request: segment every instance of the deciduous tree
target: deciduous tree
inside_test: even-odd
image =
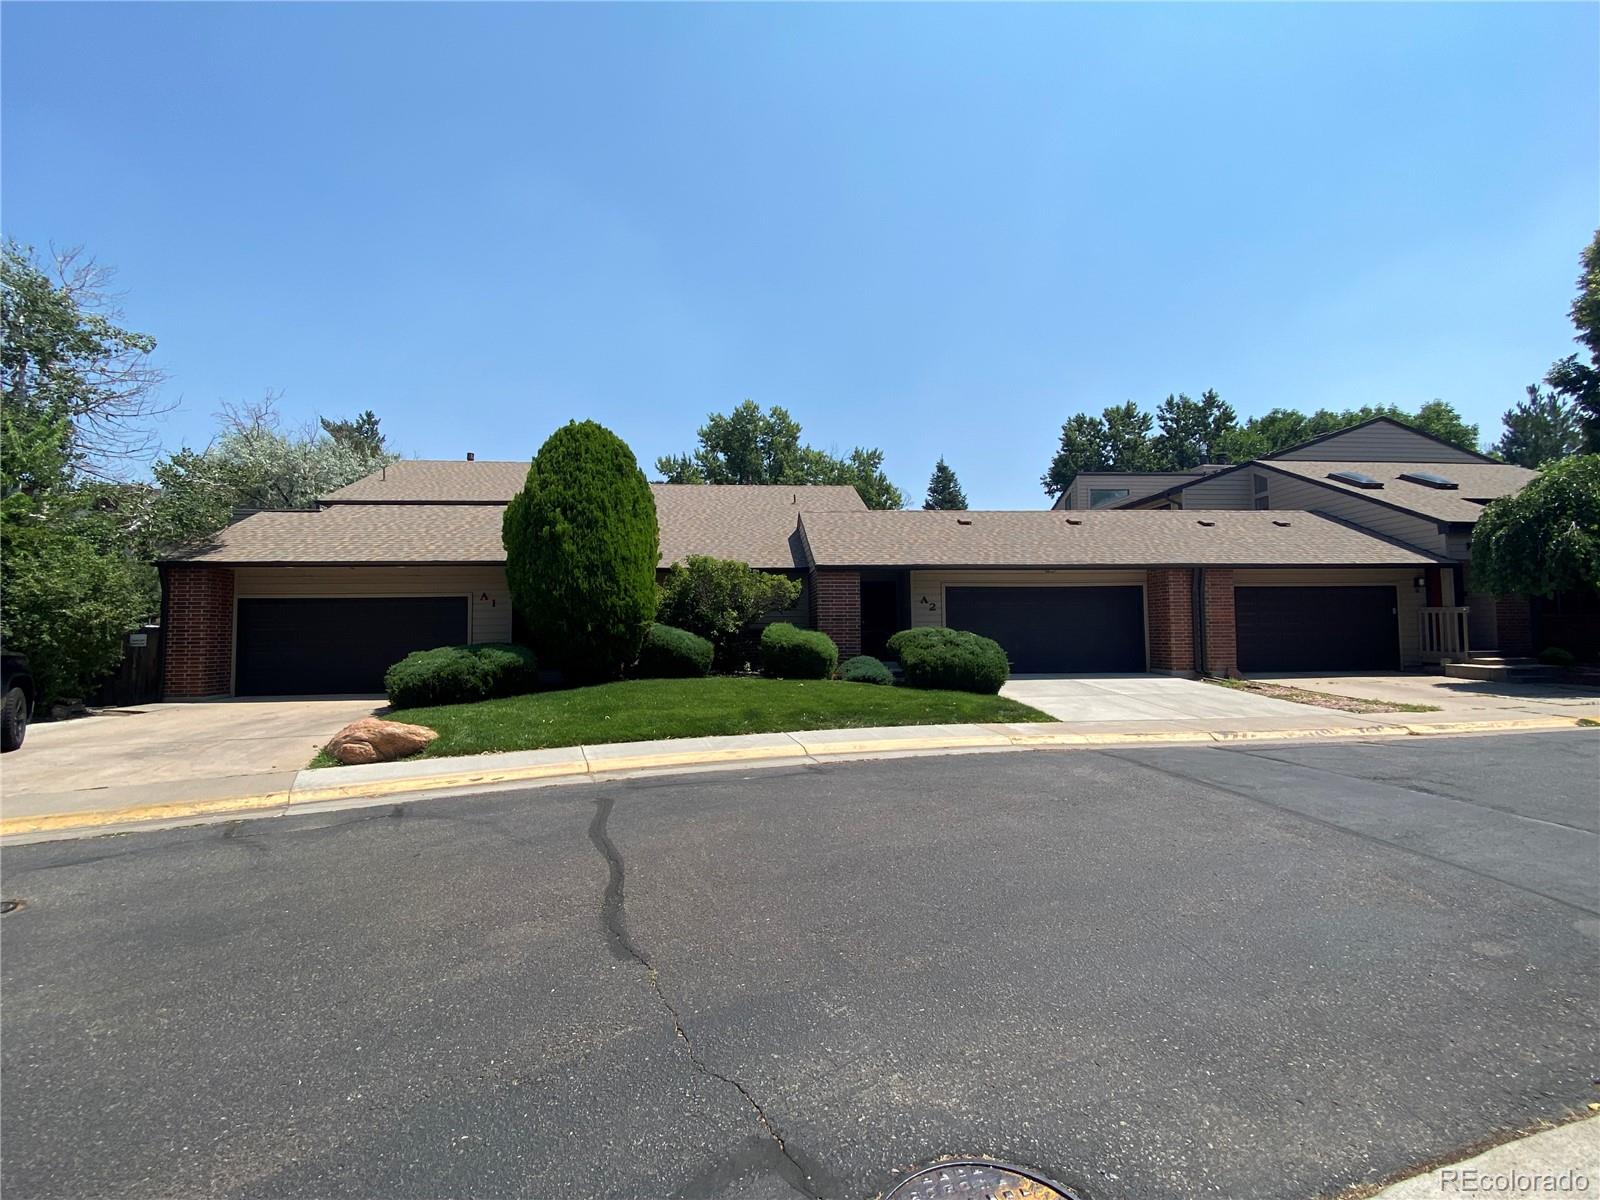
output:
[[[837,484],[854,486],[869,508],[903,508],[905,498],[882,471],[883,452],[875,448],[856,447],[844,458],[800,443],[801,427],[783,407],[775,406],[765,412],[748,399],[728,414],[711,414],[698,432],[698,445],[694,452],[658,457],[656,465],[665,482],[725,484]]]
[[[1472,571],[1475,591],[1550,596],[1563,591],[1600,589],[1600,456],[1585,454],[1552,463],[1518,493],[1489,501],[1474,527],[1472,541]]]

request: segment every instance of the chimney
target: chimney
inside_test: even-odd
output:
[[[475,452],[466,452],[466,461],[471,462],[475,461]]]

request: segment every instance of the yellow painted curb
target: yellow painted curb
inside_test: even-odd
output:
[[[1582,718],[1571,717],[1540,717],[1534,718],[1419,724],[1410,724],[1403,726],[1410,734],[1420,736],[1444,733],[1459,733],[1579,728]]]
[[[1188,730],[1162,733],[1114,732],[1081,735],[1081,741],[1085,746],[1140,744],[1210,742],[1212,738],[1210,732]]]
[[[389,795],[502,783],[528,781],[546,778],[587,774],[587,767],[581,761],[493,771],[481,771],[393,780],[381,780],[363,784],[349,784],[323,788],[297,790],[291,796],[290,809],[301,805],[349,799],[380,798]]]
[[[727,749],[701,752],[692,751],[590,760],[587,769],[591,774],[603,774],[623,770],[637,770],[676,766],[808,757],[808,753],[798,742],[787,746],[771,746]]]
[[[120,810],[98,810],[13,818],[0,820],[0,837],[104,826],[199,817],[233,812],[248,813],[289,806],[290,792],[283,791],[254,796],[158,805],[149,805]]]
[[[1349,737],[1406,736],[1408,727],[1401,725],[1383,725],[1379,726],[1345,727],[1326,727],[1307,729],[1268,731],[1216,731],[1207,735],[1209,739],[1218,742],[1249,740],[1318,739]]]
[[[849,742],[837,741],[815,746],[806,746],[806,752],[815,757],[825,757],[844,754],[866,754],[923,750],[982,748],[1006,748],[1015,744],[1010,738],[1002,735],[984,735],[953,738],[878,739]]]

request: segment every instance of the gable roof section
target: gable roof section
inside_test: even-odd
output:
[[[1496,463],[1494,459],[1473,450],[1466,449],[1419,428],[1386,416],[1376,416],[1266,455],[1264,459],[1280,459],[1286,456],[1313,457],[1320,461],[1327,461],[1338,457],[1333,451],[1338,440],[1360,433],[1386,427],[1395,433],[1406,435],[1423,443],[1433,443],[1448,452],[1447,457],[1429,457],[1419,452],[1410,456],[1412,461],[1461,462],[1464,455],[1470,461]],[[1319,448],[1318,454],[1307,456],[1305,452]]]
[[[1278,460],[1257,462],[1258,467],[1299,478],[1380,505],[1446,523],[1474,524],[1484,509],[1480,501],[1518,492],[1538,474],[1534,470],[1502,463],[1374,462],[1353,462],[1345,460]],[[1456,490],[1444,490],[1399,478],[1404,473],[1425,472],[1445,476],[1459,485]],[[1355,471],[1382,482],[1382,489],[1366,489],[1328,477],[1336,471]]]
[[[1112,507],[1124,509],[1140,509],[1168,499],[1190,487],[1251,467],[1287,466],[1292,463],[1336,464],[1328,469],[1363,469],[1373,465],[1370,461],[1326,457],[1314,459],[1286,458],[1354,432],[1376,426],[1385,425],[1447,448],[1456,454],[1471,456],[1466,462],[1456,458],[1418,458],[1403,462],[1383,462],[1384,469],[1411,470],[1443,468],[1442,473],[1449,475],[1452,470],[1467,471],[1480,467],[1504,468],[1508,465],[1474,451],[1467,451],[1424,431],[1387,417],[1374,417],[1358,424],[1328,433],[1266,456],[1225,467],[1197,479],[1184,480],[1163,490],[1124,501]],[[1370,500],[1373,493],[1350,489]],[[1449,518],[1472,522],[1476,517]],[[1496,492],[1481,498],[1490,498],[1506,492]],[[1520,484],[1508,491],[1520,490]]]
[[[1047,567],[1250,566],[1416,566],[1448,561],[1324,515],[1302,511],[1182,510],[1135,511],[1103,509],[1066,511],[952,512],[894,511],[802,514],[801,526],[810,560],[821,567]]]
[[[391,565],[499,563],[506,561],[500,534],[505,502],[451,500],[432,504],[386,499],[334,503],[321,510],[257,513],[226,528],[207,544],[172,556],[167,560],[236,565]],[[737,559],[767,569],[792,569],[805,565],[796,530],[802,511],[866,512],[858,493],[850,486],[653,485],[661,540],[661,565],[669,565],[692,553]],[[399,481],[404,490],[416,491],[419,480]],[[438,479],[420,481],[436,487]]]
[[[505,555],[500,538],[503,505],[409,504],[337,505],[321,510],[259,512],[221,530],[210,542],[170,556],[168,560],[233,565],[396,565],[504,563]]]

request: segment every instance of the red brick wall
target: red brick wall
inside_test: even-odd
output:
[[[1507,656],[1530,655],[1534,653],[1531,607],[1527,597],[1518,595],[1498,595],[1496,599],[1496,618],[1499,653]]]
[[[816,629],[827,634],[838,646],[841,661],[861,653],[861,593],[859,572],[854,570],[820,569],[813,570],[811,581],[811,600],[813,623]]]
[[[234,583],[232,568],[178,564],[167,567],[164,640],[165,668],[162,684],[164,698],[173,699],[226,695],[231,691],[233,637]]]
[[[1146,597],[1150,669],[1157,672],[1192,673],[1195,667],[1192,583],[1192,571],[1185,568],[1151,569],[1147,574]]]
[[[1238,676],[1234,598],[1234,572],[1230,569],[1208,568],[1205,573],[1204,588],[1206,673],[1218,676]]]

